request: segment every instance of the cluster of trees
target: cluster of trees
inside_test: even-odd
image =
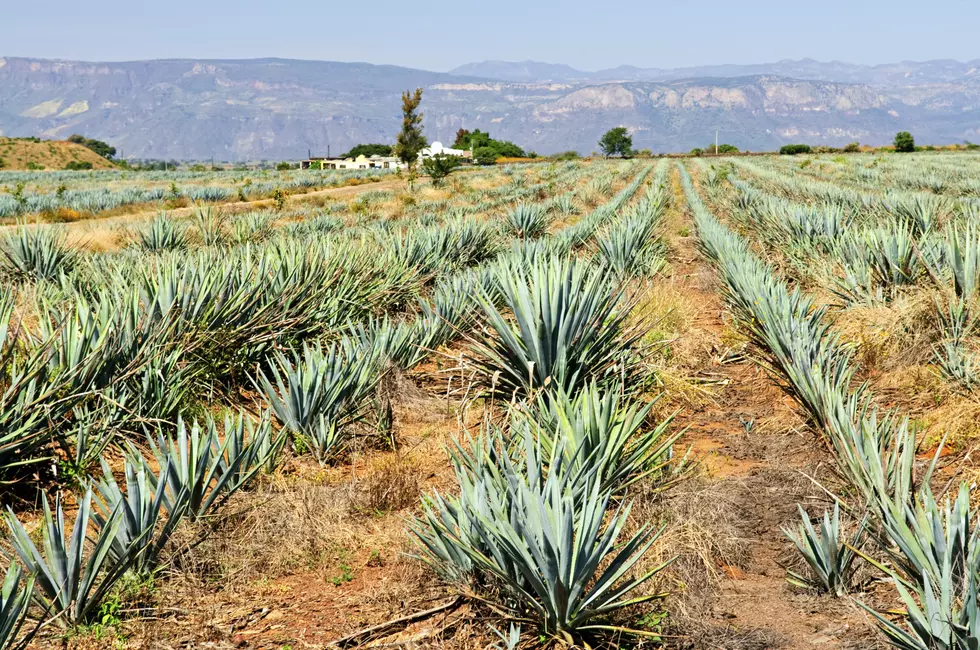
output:
[[[116,152],[115,148],[102,141],[85,137],[78,134],[74,134],[69,137],[67,141],[81,145],[91,150],[106,159],[111,159],[115,156]]]
[[[344,158],[356,158],[362,155],[367,157],[376,156],[388,157],[392,155],[393,147],[391,145],[376,143],[370,144],[358,144],[339,157]]]
[[[494,164],[498,158],[506,157],[519,158],[528,157],[527,153],[519,146],[509,141],[492,139],[488,132],[484,132],[478,129],[473,131],[461,128],[457,131],[455,140],[452,147],[472,151],[475,163],[483,165]]]
[[[88,161],[74,161],[74,160],[67,163],[64,170],[72,171],[76,171],[89,170],[93,169],[93,164]]]

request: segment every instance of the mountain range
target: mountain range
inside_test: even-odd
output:
[[[909,62],[872,66],[804,60],[755,65],[727,65],[673,69],[621,67],[589,73],[568,66],[533,62],[484,62],[464,65],[449,72],[434,72],[387,65],[271,59],[235,60],[194,59],[104,63],[0,57],[0,135],[63,138],[76,132],[109,142],[127,157],[230,160],[291,159],[341,152],[362,142],[393,142],[400,125],[400,92],[423,86],[426,136],[432,141],[452,142],[457,128],[480,129],[543,154],[572,149],[590,153],[604,130],[623,124],[633,133],[634,147],[676,152],[709,144],[719,128],[722,141],[750,150],[773,149],[788,142],[839,146],[854,141],[875,145],[890,142],[897,130],[911,130],[919,142],[941,144],[980,138],[980,60]]]

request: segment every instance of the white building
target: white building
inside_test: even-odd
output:
[[[462,158],[471,158],[471,152],[466,150],[461,150],[444,147],[442,143],[437,141],[432,143],[431,146],[423,149],[420,154],[420,158],[430,158],[437,155],[446,156],[454,156]]]

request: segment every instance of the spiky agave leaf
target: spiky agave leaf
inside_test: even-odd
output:
[[[954,506],[947,500],[944,514],[928,493],[917,505],[914,513],[910,507],[905,513],[906,527],[898,521],[886,523],[888,537],[898,545],[899,553],[893,553],[896,566],[906,574],[905,578],[889,571],[906,609],[906,629],[863,604],[858,603],[872,614],[892,646],[904,650],[967,650],[980,644],[980,607],[978,603],[978,541],[976,529],[970,532],[970,523],[973,516],[969,508],[969,487],[963,484]],[[902,515],[894,512],[896,520]]]
[[[2,253],[2,269],[15,278],[31,280],[53,280],[71,273],[78,260],[78,253],[66,245],[64,234],[52,228],[38,225],[31,228],[23,224],[6,238],[0,249]]]
[[[35,578],[29,575],[22,585],[23,571],[18,565],[12,564],[7,570],[3,581],[0,585],[0,648],[16,648],[25,646],[30,640],[34,633],[32,632],[18,641],[16,646],[15,641],[24,621],[31,598]]]
[[[620,220],[595,239],[603,263],[621,280],[636,276],[653,275],[660,271],[666,264],[663,244],[652,237],[658,223],[639,211]]]
[[[672,435],[667,434],[672,415],[652,427],[645,427],[645,423],[657,400],[641,406],[629,402],[618,387],[603,389],[593,383],[574,395],[558,391],[541,394],[533,409],[516,409],[511,415],[511,436],[527,435],[538,441],[547,455],[560,446],[563,451],[564,473],[580,472],[585,466],[595,469],[601,489],[618,494],[637,481],[657,476],[649,485],[662,490],[680,478],[668,469],[673,459],[673,445],[683,432]]]
[[[120,488],[106,460],[102,459],[103,476],[96,486],[96,507],[92,516],[99,528],[115,525],[115,536],[110,547],[110,555],[119,562],[134,548],[139,549],[130,568],[141,576],[150,575],[157,569],[160,555],[190,505],[186,485],[173,499],[169,513],[165,518],[167,499],[166,486],[177,481],[170,475],[177,470],[169,457],[157,476],[152,475],[146,464],[132,457],[125,459],[124,468],[126,488],[125,492]],[[119,512],[119,521],[117,526],[111,516]]]
[[[240,489],[244,488],[263,467],[276,448],[266,440],[272,435],[270,422],[264,417],[256,427],[243,413],[236,416],[226,414],[223,440],[218,434],[217,425],[209,413],[203,428],[195,421],[189,428],[182,418],[178,418],[176,434],[168,435],[161,431],[156,439],[147,437],[156,462],[161,468],[170,466],[173,470],[158,476],[150,472],[148,476],[155,479],[156,490],[162,490],[164,481],[169,493],[164,502],[171,513],[179,511],[186,499],[187,516],[193,520],[207,516]],[[142,459],[143,466],[148,468],[147,461]]]
[[[165,213],[160,213],[151,223],[149,227],[136,233],[136,244],[139,249],[152,252],[179,250],[187,247],[187,238],[184,230],[180,229],[169,219]]]
[[[607,274],[580,261],[563,258],[553,258],[528,269],[517,266],[502,267],[498,274],[503,301],[513,316],[513,322],[485,294],[478,297],[488,322],[493,327],[494,335],[484,334],[473,348],[474,359],[487,387],[500,394],[525,396],[538,389],[576,391],[593,381],[604,382],[616,380],[630,384],[636,369],[630,348],[643,337],[641,330],[627,327],[629,311],[623,300],[623,289],[615,286]]]
[[[514,461],[505,454],[497,457],[504,465],[489,472],[481,475],[457,468],[461,494],[458,500],[445,499],[436,494],[427,506],[424,520],[415,523],[412,530],[422,544],[426,558],[438,565],[458,562],[457,571],[477,571],[500,582],[509,597],[506,602],[519,616],[532,619],[544,635],[574,642],[584,636],[610,630],[636,632],[610,626],[604,621],[610,613],[633,604],[659,598],[662,593],[630,598],[630,593],[667,565],[661,565],[638,577],[627,577],[660,534],[643,525],[630,539],[620,540],[630,512],[629,504],[612,510],[609,496],[594,481],[585,489],[576,488],[583,479],[556,470],[543,476],[543,455],[532,446],[526,460]]]
[[[505,223],[507,228],[512,235],[521,239],[533,239],[544,233],[551,221],[551,217],[543,206],[530,203],[519,203],[505,214]]]
[[[348,355],[342,343],[330,347],[326,352],[319,346],[305,346],[301,355],[296,355],[292,360],[278,352],[268,374],[264,370],[260,371],[258,386],[265,395],[276,418],[291,432],[302,437],[310,446],[318,461],[324,462],[335,453],[336,439],[335,432],[358,419],[362,414],[366,399],[374,390],[382,376],[382,354],[384,350],[379,346],[366,354]],[[323,429],[323,422],[329,427],[329,436]],[[350,349],[358,349],[355,343]]]
[[[811,569],[814,577],[810,578],[790,571],[787,580],[792,584],[803,587],[816,588],[836,596],[843,596],[850,591],[854,572],[855,548],[860,548],[868,518],[862,521],[853,537],[846,544],[842,538],[839,503],[835,501],[833,515],[825,511],[820,527],[819,535],[811,523],[810,518],[801,506],[797,506],[802,520],[797,533],[783,527],[784,534],[792,541]]]
[[[79,507],[70,536],[65,526],[63,510],[60,497],[56,497],[54,515],[45,495],[44,501],[42,534],[44,553],[40,552],[23,526],[8,505],[6,519],[14,550],[28,571],[36,577],[34,594],[36,599],[46,610],[54,613],[59,624],[71,627],[89,621],[111,589],[136,559],[142,539],[124,550],[121,558],[112,556],[111,549],[121,518],[121,511],[111,512],[105,524],[92,538],[91,549],[86,549],[91,515],[92,494],[90,487],[79,503]]]

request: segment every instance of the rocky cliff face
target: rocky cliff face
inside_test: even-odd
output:
[[[751,150],[772,149],[790,140],[837,146],[855,140],[874,145],[890,141],[897,130],[911,130],[919,141],[936,143],[980,139],[980,78],[960,74],[955,81],[878,85],[795,79],[773,75],[656,81],[554,81],[508,82],[387,66],[266,59],[246,61],[169,60],[126,63],[93,63],[0,58],[0,135],[63,138],[75,132],[109,141],[129,157],[241,160],[297,158],[313,153],[340,152],[359,142],[392,141],[400,125],[400,91],[418,86],[426,88],[423,105],[429,140],[451,141],[458,127],[483,129],[542,153],[573,149],[589,153],[604,130],[620,124],[631,128],[635,147],[666,151],[686,150],[713,141],[714,129],[721,129],[723,140]]]

